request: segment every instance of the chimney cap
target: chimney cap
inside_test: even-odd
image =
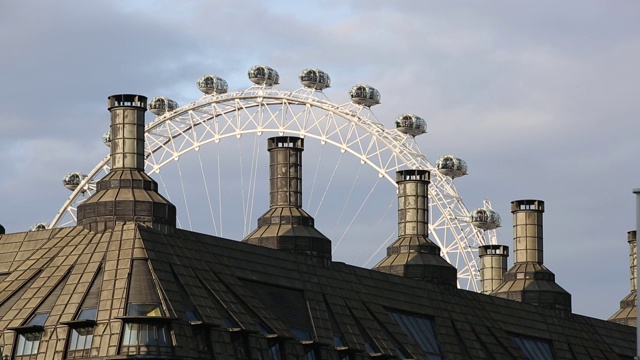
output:
[[[430,182],[430,171],[426,170],[418,169],[412,169],[408,170],[401,170],[396,172],[396,182],[407,181],[425,181]]]
[[[147,105],[147,97],[142,95],[132,94],[116,94],[108,97],[108,110],[117,107],[135,107],[142,108],[146,111]]]
[[[508,257],[509,250],[509,246],[501,245],[491,244],[489,245],[481,245],[478,249],[479,257],[482,257],[486,255],[500,255]]]
[[[511,212],[514,213],[520,211],[533,211],[544,212],[544,201],[540,200],[530,199],[524,199],[522,200],[516,200],[511,202]]]
[[[284,148],[297,149],[304,150],[304,139],[300,137],[292,136],[278,136],[276,137],[272,137],[267,139],[268,145],[268,150],[279,148]]]

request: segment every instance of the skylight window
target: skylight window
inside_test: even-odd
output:
[[[554,360],[553,349],[550,341],[541,339],[537,339],[515,335],[511,337],[513,341],[517,344],[520,349],[528,359],[533,360]]]
[[[427,359],[441,360],[442,358],[433,323],[431,319],[423,316],[395,311],[393,310],[388,310],[389,314],[398,324],[402,329],[420,348],[427,356]]]
[[[130,304],[128,310],[128,316],[138,316],[155,317],[159,317],[163,316],[163,314],[159,304]]]
[[[97,308],[89,308],[85,309],[82,309],[78,315],[76,320],[93,320],[95,321],[97,317]]]
[[[302,341],[312,341],[313,339],[313,335],[310,330],[294,328],[289,328],[290,332],[295,336],[297,340]]]
[[[43,326],[45,322],[49,315],[49,313],[39,313],[41,314],[36,314],[32,316],[32,317],[27,324],[27,325],[36,326]]]
[[[202,321],[198,313],[192,310],[187,310],[185,313],[188,321],[192,323],[200,322]]]

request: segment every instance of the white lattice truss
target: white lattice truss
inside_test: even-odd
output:
[[[387,129],[381,124],[366,117],[370,109],[351,103],[338,105],[326,100],[321,92],[302,89],[291,92],[263,86],[253,86],[243,91],[216,95],[207,95],[194,102],[158,117],[146,126],[145,136],[146,156],[146,171],[152,175],[169,162],[178,160],[180,156],[210,142],[217,142],[228,137],[240,137],[244,134],[278,133],[317,139],[323,144],[328,143],[360,159],[360,163],[369,165],[395,186],[395,171],[405,169],[425,169],[431,171],[431,183],[429,187],[430,207],[430,239],[441,247],[443,257],[458,269],[459,286],[470,290],[479,291],[479,276],[477,264],[477,247],[486,243],[484,236],[468,222],[469,214],[451,179],[439,173],[417,147],[414,139],[393,129]],[[66,226],[76,221],[76,208],[87,196],[95,191],[95,182],[110,168],[110,159],[108,155],[93,169],[63,205],[49,226]],[[72,219],[65,223],[62,218]]]

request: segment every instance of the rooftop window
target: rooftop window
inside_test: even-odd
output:
[[[49,313],[42,313],[38,314],[34,314],[26,325],[31,326],[43,326],[45,322],[49,315]]]
[[[191,323],[195,323],[200,322],[202,321],[200,317],[196,311],[192,310],[187,310],[185,313],[186,316],[188,321]]]
[[[67,355],[67,359],[85,358],[89,356],[90,351],[93,338],[94,327],[97,316],[97,308],[87,308],[80,311],[77,316],[75,321],[67,323],[71,327],[70,332],[70,340],[68,344]]]
[[[15,352],[15,356],[37,355],[39,346],[42,334],[42,331],[36,331],[32,332],[20,333],[18,336],[18,340]]]
[[[121,340],[121,354],[138,355],[170,355],[173,351],[170,336],[170,328],[168,323],[160,322],[125,322]]]
[[[280,341],[271,341],[273,342],[269,342],[269,348],[267,353],[268,355],[268,360],[280,360],[284,359],[282,345]]]
[[[520,349],[528,359],[533,360],[555,360],[552,347],[551,342],[547,340],[531,338],[517,335],[514,335],[510,338],[517,344]]]
[[[89,308],[87,309],[82,309],[78,315],[76,319],[77,320],[94,320],[94,322],[97,318],[97,308]]]
[[[310,331],[306,329],[290,328],[289,331],[295,336],[297,340],[302,341],[312,341],[313,339],[313,335]]]
[[[49,315],[48,311],[47,313],[42,313],[34,314],[25,325],[14,329],[18,334],[17,343],[15,353],[16,356],[37,355],[41,338],[43,331],[43,327]]]
[[[163,316],[163,314],[159,304],[130,304],[128,308],[127,316],[136,316],[155,317],[159,317]]]
[[[431,319],[420,315],[400,312],[393,310],[388,310],[389,314],[398,324],[402,329],[420,348],[426,355],[428,360],[439,360],[443,359],[440,351],[439,344],[437,340],[433,323]]]

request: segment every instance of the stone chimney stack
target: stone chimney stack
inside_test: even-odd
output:
[[[503,276],[507,269],[507,262],[509,250],[508,246],[500,245],[484,245],[479,247],[481,292],[484,294],[489,294],[495,290],[503,281]]]
[[[620,309],[608,319],[610,321],[630,326],[637,326],[637,285],[636,281],[637,279],[636,275],[637,267],[637,231],[629,231],[627,234],[627,239],[630,249],[630,273],[631,291],[629,295],[628,295],[620,301]]]
[[[270,209],[258,219],[258,227],[242,241],[244,242],[267,247],[293,253],[311,256],[321,263],[329,263],[331,259],[331,241],[314,227],[314,219],[302,209],[302,153],[304,149],[304,142],[302,138],[284,136],[268,138],[268,148],[270,159]]]
[[[513,215],[514,253],[514,264],[504,275],[503,283],[490,294],[499,297],[536,305],[547,308],[571,311],[571,295],[555,282],[555,275],[543,265],[543,224],[544,202],[540,200],[520,200],[511,202],[511,211]]]
[[[90,230],[99,232],[112,228],[116,222],[132,221],[151,226],[161,231],[169,232],[176,228],[176,207],[159,194],[157,183],[144,172],[144,145],[145,115],[147,100],[146,96],[129,94],[112,95],[108,99],[108,108],[111,114],[111,171],[96,184],[96,193],[79,206],[77,212],[78,224]]]
[[[428,218],[429,209],[428,186],[430,182],[430,172],[426,170],[405,170],[396,172],[396,181],[398,185],[398,239],[387,248],[387,256],[372,268],[375,270],[400,276],[422,280],[454,287],[457,285],[457,269],[441,257],[441,249],[428,238],[429,229]]]

